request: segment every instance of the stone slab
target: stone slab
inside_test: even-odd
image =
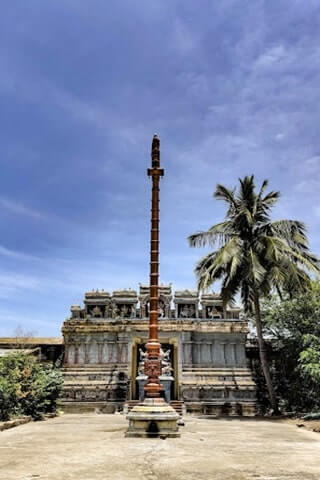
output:
[[[25,417],[16,418],[11,420],[0,422],[0,431],[3,431],[8,429],[13,428],[17,426],[22,425],[31,421],[33,417],[29,416],[23,416]]]

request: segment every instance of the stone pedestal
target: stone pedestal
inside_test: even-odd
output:
[[[148,377],[147,375],[140,375],[136,377],[137,383],[138,381],[139,395],[139,402],[143,402],[145,397],[144,386],[146,385]]]
[[[159,378],[160,383],[163,387],[165,403],[166,401],[169,405],[170,404],[171,398],[171,387],[173,380],[174,382],[174,376],[162,375]],[[145,398],[145,393],[144,388],[147,382],[148,378],[146,375],[140,375],[136,377],[136,379],[138,383],[139,393],[139,402],[143,402]]]
[[[169,404],[170,404],[171,398],[171,387],[173,380],[174,382],[174,377],[172,376],[165,375],[161,375],[159,378],[160,383],[163,387],[165,401]]]
[[[146,398],[144,402],[134,407],[126,417],[129,421],[129,427],[125,435],[127,437],[142,437],[146,438],[151,437],[180,437],[180,435],[177,422],[180,417],[172,407],[164,402],[161,398],[154,399],[150,398]]]

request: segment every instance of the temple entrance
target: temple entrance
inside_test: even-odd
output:
[[[171,368],[170,374],[173,378],[170,388],[170,400],[178,400],[178,365],[177,346],[174,340],[166,339],[165,341],[161,341],[161,347],[165,355],[165,363],[169,363],[170,367],[166,369],[166,367],[162,370],[167,370],[168,376]],[[139,400],[139,383],[137,380],[138,375],[143,373],[142,363],[145,353],[145,347],[146,339],[137,339],[133,342],[132,351],[132,367],[131,390],[131,400]]]

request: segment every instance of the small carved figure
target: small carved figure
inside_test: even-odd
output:
[[[159,307],[158,312],[159,318],[161,318],[165,317],[165,305],[163,301],[160,301],[159,303]]]
[[[119,317],[119,310],[117,305],[115,303],[112,307],[112,318],[116,318],[115,319]]]
[[[145,352],[141,349],[143,348],[139,348],[139,358],[140,362],[145,361],[147,358],[147,352]]]
[[[162,375],[167,376],[171,376],[173,371],[173,369],[170,364],[167,365],[162,367]]]
[[[171,366],[170,357],[170,349],[169,349],[165,351],[164,352],[162,348],[160,350],[160,357],[162,369],[162,375],[166,375],[170,376],[173,370]]]
[[[163,357],[162,361],[165,363],[170,363],[170,349],[169,349],[164,352],[163,353]]]
[[[95,306],[92,311],[93,317],[101,317],[102,315],[101,309],[97,306]]]
[[[180,317],[183,318],[188,318],[189,314],[189,310],[188,305],[185,305],[181,308],[180,313]]]
[[[221,318],[221,313],[213,306],[209,307],[207,307],[207,318],[213,319],[216,318]]]
[[[144,375],[145,366],[145,362],[147,358],[147,352],[145,352],[141,349],[143,348],[139,348],[139,358],[138,371],[138,375]]]

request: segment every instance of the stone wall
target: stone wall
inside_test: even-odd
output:
[[[220,412],[224,409],[231,414],[237,414],[241,411],[247,414],[254,412],[255,398],[255,385],[247,365],[245,348],[248,325],[246,321],[240,318],[240,309],[234,305],[223,306],[221,297],[217,294],[206,294],[199,297],[197,292],[186,290],[176,291],[173,296],[170,284],[159,288],[160,299],[159,306],[159,334],[161,343],[171,347],[174,381],[173,396],[174,400],[183,400],[189,411],[200,412]],[[64,402],[103,402],[115,408],[121,408],[126,400],[134,400],[138,398],[136,379],[139,360],[138,351],[147,342],[148,332],[149,288],[141,285],[139,295],[133,290],[117,290],[112,295],[102,290],[85,293],[84,307],[71,306],[71,316],[64,322],[62,330],[65,344],[64,373]]]
[[[246,336],[248,331],[247,322],[241,320],[231,321],[220,320],[208,321],[191,319],[182,321],[172,318],[160,320],[160,342],[174,346],[175,399],[184,401],[188,410],[194,412],[222,412],[224,404],[231,414],[237,414],[241,411],[247,414],[254,412],[255,396],[255,386],[247,362],[245,351]],[[137,372],[137,349],[147,341],[148,323],[147,319],[114,320],[110,321],[102,320],[96,321],[72,319],[64,323],[63,330],[66,347],[64,370],[65,380],[65,401],[108,402],[116,408],[121,408],[126,399],[133,400],[137,398],[137,389],[135,383]]]

